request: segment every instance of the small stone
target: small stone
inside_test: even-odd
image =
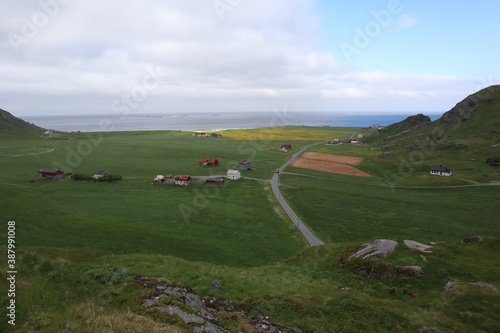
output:
[[[222,284],[219,280],[215,279],[216,280],[213,280],[210,286],[210,289],[216,290],[220,290],[223,289],[223,285]]]
[[[444,287],[443,290],[443,292],[450,292],[454,291],[454,287],[456,283],[452,281],[448,281]]]

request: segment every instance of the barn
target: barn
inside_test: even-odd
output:
[[[238,166],[240,170],[251,170],[251,162],[246,160],[243,160],[239,162]]]
[[[174,178],[174,180],[176,185],[185,186],[187,186],[191,184],[192,178],[188,175],[179,175]]]
[[[441,165],[439,166],[431,166],[430,169],[430,174],[433,175],[443,176],[448,177],[452,175],[452,171],[446,167],[445,167]]]
[[[54,180],[60,179],[64,177],[65,175],[65,173],[63,171],[55,169],[41,168],[38,172],[40,177],[43,178]]]
[[[199,160],[199,164],[203,166],[217,166],[219,163],[217,159],[213,158],[200,158]]]
[[[280,147],[286,149],[287,149],[287,150],[292,148],[292,145],[290,144],[284,144]]]

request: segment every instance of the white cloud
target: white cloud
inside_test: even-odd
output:
[[[110,113],[112,102],[141,85],[148,74],[146,68],[154,68],[161,72],[161,84],[148,92],[148,99],[132,112],[160,112],[164,110],[187,112],[194,110],[219,111],[244,110],[269,110],[285,103],[290,110],[361,110],[395,108],[396,102],[415,100],[436,101],[436,94],[444,87],[464,82],[460,78],[430,75],[392,74],[379,71],[363,72],[337,62],[331,54],[318,51],[319,19],[316,13],[313,0],[262,0],[242,1],[220,19],[211,1],[187,0],[153,0],[128,3],[123,1],[73,0],[59,6],[59,11],[34,33],[33,37],[18,45],[19,52],[15,53],[9,40],[0,40],[0,98],[6,103],[0,107],[17,113],[34,114],[40,109],[57,114],[70,109],[75,113]],[[8,0],[12,2],[8,20],[0,21],[0,34],[14,33],[22,37],[25,23],[43,10],[38,5]],[[400,27],[408,27],[416,22],[412,15],[403,15],[398,20]],[[375,107],[371,99],[376,99],[379,104]],[[406,107],[415,108],[415,104],[407,103]]]

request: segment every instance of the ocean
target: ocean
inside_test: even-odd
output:
[[[292,125],[301,126],[362,127],[368,127],[375,124],[386,126],[404,119],[409,116],[418,113],[394,115],[376,115],[342,114],[331,112],[285,112],[227,112],[221,113],[161,114],[95,115],[47,116],[27,116],[22,118],[43,128],[70,132],[74,131],[87,132],[163,130],[214,130],[285,126]],[[438,119],[440,115],[430,115],[432,120]]]

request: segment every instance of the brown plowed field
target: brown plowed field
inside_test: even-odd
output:
[[[373,176],[352,166],[349,164],[360,164],[363,160],[363,158],[340,155],[322,153],[306,152],[292,162],[291,166],[303,168],[340,174],[351,175],[363,177],[371,177]]]

